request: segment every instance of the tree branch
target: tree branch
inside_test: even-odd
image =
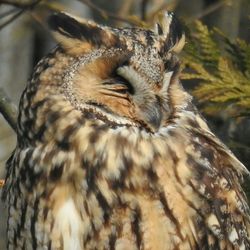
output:
[[[103,17],[105,18],[109,18],[108,17],[115,20],[126,23],[133,25],[138,25],[138,22],[135,21],[128,18],[124,18],[116,15],[101,8],[94,4],[89,0],[77,0],[79,1],[98,13]]]
[[[14,14],[8,20],[4,22],[0,25],[0,30],[2,29],[15,20],[25,12],[32,9],[43,0],[39,0],[33,1],[29,3],[23,3],[19,1],[18,1],[0,0],[0,3],[3,4],[13,6],[18,8],[21,10],[19,10]],[[10,12],[9,14],[11,14]]]
[[[146,19],[146,14],[147,6],[149,1],[147,0],[142,0],[141,5],[141,18],[144,22]]]
[[[0,19],[2,18],[6,18],[5,17],[10,15],[16,12],[17,10],[15,7],[1,14],[0,15]]]
[[[32,1],[26,2],[20,1],[4,0],[0,0],[0,4],[10,5],[21,9],[26,9],[33,8],[37,3],[41,1],[41,0]]]
[[[13,102],[10,99],[2,88],[0,88],[0,112],[11,127],[15,132],[17,128],[17,108]]]
[[[20,10],[16,13],[10,18],[6,21],[0,25],[0,31],[2,29],[15,20],[22,14],[23,14],[25,10]]]
[[[195,20],[204,18],[206,16],[216,11],[224,6],[228,1],[229,0],[222,0],[218,2],[213,4],[197,15],[194,16],[189,19],[187,23],[190,23]]]

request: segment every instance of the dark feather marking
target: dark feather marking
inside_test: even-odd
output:
[[[49,26],[51,29],[56,31],[67,37],[81,39],[82,37],[80,25],[76,20],[62,13],[55,13],[49,17],[48,22]]]
[[[92,241],[90,240],[93,240],[94,238],[95,242],[97,242],[101,239],[99,239],[99,235],[100,231],[95,228],[93,221],[90,222],[91,226],[91,231],[89,231],[84,241],[83,240],[84,248],[87,248],[88,243]],[[95,248],[94,248],[94,249],[98,250]]]
[[[107,223],[111,214],[111,209],[108,203],[105,198],[102,194],[100,190],[98,188],[95,182],[95,180],[101,168],[101,165],[99,164],[94,165],[96,166],[92,166],[86,161],[84,159],[82,165],[85,170],[86,168],[86,180],[88,185],[87,194],[87,198],[91,193],[95,194],[96,198],[97,199],[99,204],[103,211],[103,214],[104,222]]]
[[[62,117],[60,116],[62,115],[60,111],[58,109],[57,111],[49,112],[47,117],[47,121],[45,121],[51,125],[57,120]]]
[[[207,188],[205,189],[205,193],[201,193],[198,189],[199,187],[195,185],[194,185],[192,181],[188,181],[190,182],[188,183],[195,193],[196,193],[201,197],[207,199],[205,200],[210,200],[212,199],[209,197],[207,197],[211,195]]]
[[[11,155],[7,161],[6,163],[6,167],[7,173],[5,178],[7,181],[10,177],[10,175],[15,176],[15,168],[13,168],[13,162],[15,151],[13,151]],[[2,191],[1,199],[4,203],[6,199],[12,184],[7,185],[5,184]]]
[[[38,101],[34,104],[31,106],[32,111],[35,113],[42,107],[43,107],[44,103],[45,105],[49,99],[48,97],[43,99],[39,101]]]
[[[171,147],[168,147],[167,149],[169,153],[170,156],[171,154],[171,158],[173,162],[174,166],[174,168],[173,166],[175,176],[178,182],[178,183],[182,183],[182,181],[178,173],[177,169],[177,165],[179,161],[179,159],[177,155],[174,150],[171,149]]]
[[[50,28],[62,34],[63,35],[74,39],[85,40],[90,43],[91,43],[96,46],[101,47],[104,43],[104,45],[109,46],[118,47],[122,45],[120,42],[119,37],[113,34],[112,36],[108,36],[106,31],[100,27],[89,24],[79,23],[78,21],[71,17],[62,13],[57,13],[52,15],[51,15],[48,21]],[[110,35],[113,33],[109,33]]]
[[[27,185],[27,188],[30,189],[34,188],[36,185],[36,183],[44,177],[44,173],[41,169],[39,172],[35,172],[34,169],[32,169],[31,167],[26,169],[27,173],[26,177],[29,179],[29,185]]]
[[[47,206],[43,209],[43,216],[44,222],[46,220],[48,215],[49,209]]]
[[[109,250],[115,250],[115,245],[117,238],[115,234],[111,233],[109,236]]]
[[[126,156],[123,153],[121,157],[123,159],[121,160],[122,166],[117,166],[117,168],[120,171],[119,178],[114,178],[110,179],[108,183],[111,188],[112,189],[117,191],[118,190],[122,190],[126,189],[125,184],[125,180],[127,180],[131,173],[133,165],[133,162],[131,158]],[[118,152],[123,152],[123,148],[125,148],[128,144],[127,138],[121,137],[118,140],[117,138],[115,142],[116,144],[115,145]]]
[[[26,200],[23,206],[22,205],[22,210],[20,222],[17,227],[17,237],[18,239],[21,235],[21,231],[23,230],[25,222],[26,217],[27,207],[28,205]]]
[[[141,219],[141,211],[139,207],[137,207],[134,212],[133,221],[131,223],[131,227],[134,234],[136,238],[136,240],[137,248],[140,249],[142,242],[142,238],[141,234],[142,234],[140,227]]]
[[[10,226],[10,221],[8,221],[12,218],[9,216],[8,215],[7,223],[7,232],[9,232],[11,227]],[[7,249],[10,249],[9,245],[10,243],[11,237],[8,241],[7,239]],[[8,206],[7,212],[9,213],[7,214],[10,215],[10,210],[11,206]],[[9,204],[11,204],[10,201],[11,196],[10,198],[9,196],[8,203]]]
[[[164,211],[166,216],[171,219],[169,220],[172,221],[176,227],[177,234],[179,238],[183,240],[183,237],[181,233],[180,226],[179,222],[178,221],[174,216],[171,210],[168,205],[165,195],[162,191],[160,194],[159,192],[159,195],[160,201],[163,206]]]
[[[108,128],[108,125],[106,124],[103,125],[95,127],[94,131],[90,134],[89,139],[90,143],[93,144],[97,142],[101,135],[101,133],[105,132]]]
[[[70,140],[72,136],[76,133],[81,126],[82,125],[81,122],[77,121],[76,121],[74,125],[69,126],[65,129],[63,139],[59,140],[57,140],[57,146],[64,151],[69,151],[70,149],[71,144]]]
[[[62,164],[57,165],[56,164],[50,172],[49,179],[52,181],[57,181],[62,175],[64,168],[64,163],[60,163]]]
[[[39,203],[39,199],[36,199],[34,204],[33,211],[33,216],[31,218],[31,226],[30,231],[31,229],[32,245],[33,249],[36,250],[37,248],[37,242],[35,226],[37,222],[38,214],[39,208],[38,210]]]
[[[178,188],[178,191],[182,198],[186,203],[186,204],[194,210],[196,211],[198,217],[199,215],[203,220],[204,218],[204,217],[200,210],[195,207],[194,204],[193,202],[192,204],[192,200],[189,200],[188,197],[187,197],[183,194],[182,190]]]
[[[20,170],[19,176],[21,180],[21,183],[25,185],[27,189],[32,189],[35,185],[38,180],[43,176],[43,174],[42,170],[37,172],[35,172],[33,166],[37,164],[37,158],[36,160],[33,156],[33,149],[29,149],[25,156],[23,163],[24,168],[23,166]]]
[[[185,123],[188,124],[186,125],[192,127],[196,129],[200,129],[200,126],[198,122],[193,118],[186,118],[186,119]],[[192,143],[195,143],[193,140]]]
[[[26,245],[26,241],[23,242],[22,250],[26,250],[27,249]]]
[[[47,127],[46,123],[43,123],[39,128],[37,132],[36,132],[34,136],[38,141],[42,141],[44,134],[47,128]]]
[[[109,185],[110,185],[112,189],[117,190],[124,190],[125,186],[125,180],[128,180],[132,170],[133,163],[132,159],[123,155],[122,160],[122,161],[124,165],[120,170],[120,177],[115,179],[110,180]],[[117,144],[117,147],[123,147],[124,145],[123,141],[121,138],[120,145]],[[132,185],[126,188],[132,188],[133,190],[133,186]],[[117,167],[119,167],[118,165]],[[118,144],[118,141],[117,142]]]
[[[156,26],[157,24],[157,29],[158,35],[163,35],[163,31],[161,26],[159,26],[161,25],[157,23]]]
[[[119,90],[108,90],[110,91],[109,93],[103,92],[102,94],[106,96],[112,97],[119,98],[127,100],[129,100],[129,99],[126,94],[123,94],[127,92],[127,90],[125,89],[123,89],[122,92]]]
[[[87,161],[84,158],[82,161],[82,168],[86,170],[86,180],[88,185],[87,190],[87,196],[90,195],[91,191],[94,191],[96,187],[95,183],[95,179],[97,175],[97,172],[100,166],[99,164],[94,166],[90,166],[92,165]]]
[[[70,149],[70,144],[68,140],[68,138],[65,138],[59,141],[57,141],[57,145],[61,150],[65,151],[69,151]]]
[[[200,142],[192,141],[193,147],[194,145],[195,150],[201,153],[201,157],[204,158],[205,158],[211,163],[213,163],[215,158],[215,153],[213,148],[202,138],[198,136]]]
[[[150,47],[154,44],[155,40],[153,38],[154,36],[152,32],[153,31],[147,30],[143,32],[143,34],[145,37],[147,41],[147,46],[151,46]]]
[[[157,183],[157,182],[159,178],[155,171],[153,167],[151,166],[147,171],[147,175],[149,179],[151,184],[155,183],[153,184]],[[155,158],[154,160],[156,160]]]
[[[52,248],[52,241],[50,239],[48,245],[48,250],[51,250]]]
[[[16,230],[12,233],[14,234],[13,238],[13,242],[14,246],[17,246],[17,231]]]
[[[193,168],[194,168],[196,174],[196,178],[200,180],[205,176],[203,175],[207,175],[212,174],[210,175],[216,174],[212,171],[213,170],[209,168],[203,164],[197,161],[191,154],[187,153],[187,166]]]
[[[26,151],[25,157],[23,161],[23,166],[26,166],[22,168],[21,169],[19,175],[20,178],[23,183],[26,181],[27,173],[27,169],[25,168],[29,168],[31,157],[32,159],[33,150],[31,149],[29,149],[27,153]]]
[[[183,33],[183,29],[181,24],[175,16],[173,16],[170,25],[169,29],[169,33],[167,37],[167,39],[164,44],[161,51],[161,54],[163,54],[170,50],[171,48],[175,46],[175,45],[181,38]]]
[[[83,206],[84,204],[84,208],[86,212],[87,216],[90,216],[90,214],[88,206],[86,201],[85,199]]]
[[[99,204],[102,209],[103,213],[104,223],[107,223],[111,215],[111,209],[107,201],[103,195],[102,195],[101,191],[97,191],[96,196],[97,199]]]

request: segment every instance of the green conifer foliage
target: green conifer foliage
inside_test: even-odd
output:
[[[244,41],[239,39],[235,41],[230,41],[220,30],[216,29],[209,30],[206,26],[199,21],[196,21],[194,27],[194,31],[190,32],[183,59],[186,69],[182,75],[182,79],[190,80],[193,79],[198,79],[200,84],[193,90],[193,94],[197,97],[197,99],[202,105],[204,111],[209,114],[214,114],[223,109],[225,109],[233,115],[248,116],[250,117],[250,45]]]

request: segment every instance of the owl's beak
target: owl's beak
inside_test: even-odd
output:
[[[157,99],[156,102],[149,106],[144,107],[141,111],[142,120],[144,121],[152,132],[157,132],[159,129],[161,125],[162,119],[163,118],[162,109]]]

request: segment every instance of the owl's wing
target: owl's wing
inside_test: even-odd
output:
[[[198,174],[190,180],[192,187],[208,205],[209,209],[202,211],[201,212],[207,228],[199,230],[200,239],[205,240],[209,249],[250,249],[250,225],[249,208],[245,194],[240,185],[243,179],[243,174],[249,174],[244,165],[238,161],[231,151],[216,138],[210,131],[197,128],[189,128],[192,135],[192,143],[195,154],[194,158],[190,152],[188,154],[188,162],[195,170]]]
[[[6,163],[6,171],[5,184],[2,191],[2,195],[1,197],[4,202],[7,198],[9,191],[11,187],[11,183],[13,183],[9,180],[12,178],[12,172],[14,169],[14,163],[15,151],[13,151],[11,155],[8,159]]]

